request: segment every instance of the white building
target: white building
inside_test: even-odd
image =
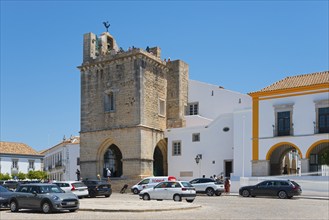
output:
[[[233,151],[235,143],[234,137],[235,133],[235,117],[242,117],[246,114],[250,115],[251,101],[251,97],[247,95],[227,90],[221,87],[191,80],[189,80],[188,101],[188,105],[186,109],[186,127],[170,129],[166,130],[165,135],[167,137],[168,149],[168,174],[180,179],[187,180],[205,175],[206,177],[223,174],[228,177],[234,170],[234,159]],[[251,123],[247,119],[245,123]],[[241,160],[241,158],[236,159]]]
[[[282,169],[287,163],[288,169],[288,174],[296,174],[319,171],[321,163],[321,156],[325,153],[329,154],[329,71],[302,75],[285,78],[257,92],[250,93],[253,101],[252,116],[252,144],[248,150],[253,155],[245,160],[252,160],[252,176],[257,176],[278,175],[282,174]]]
[[[19,172],[26,174],[30,171],[40,171],[43,169],[42,164],[43,156],[27,145],[22,143],[12,142],[0,142],[0,173],[5,174],[9,174],[14,178]]]
[[[78,168],[80,171],[80,137],[75,136],[68,139],[64,138],[62,142],[48,149],[41,152],[44,156],[44,170],[48,173],[50,181],[51,180],[66,181],[78,179],[77,178],[76,172]]]

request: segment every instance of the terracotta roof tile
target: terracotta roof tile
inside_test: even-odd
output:
[[[0,142],[0,153],[7,154],[15,154],[32,155],[40,155],[40,154],[29,146],[25,144],[21,143],[13,142]]]
[[[323,72],[319,72],[308,74],[299,75],[285,78],[272,84],[272,85],[266,87],[258,91],[251,93],[262,92],[271,91],[287,89],[301,87],[314,85],[325,84],[329,83],[329,71],[325,71]]]

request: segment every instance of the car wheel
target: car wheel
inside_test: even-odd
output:
[[[175,194],[173,198],[173,200],[177,202],[180,201],[181,201],[181,196],[177,194]]]
[[[18,207],[18,203],[14,200],[10,202],[10,208],[11,212],[18,212],[19,208]]]
[[[278,196],[280,199],[284,199],[287,198],[287,193],[284,191],[279,191]]]
[[[187,199],[185,200],[189,203],[191,203],[195,200],[193,199],[189,200],[191,199]]]
[[[219,196],[223,193],[219,192],[216,192],[215,195],[217,196]]]
[[[145,193],[143,196],[143,200],[150,200],[150,198],[149,194]]]
[[[96,192],[95,191],[91,191],[90,190],[89,195],[91,198],[95,198],[96,196]]]
[[[72,209],[68,211],[72,212],[75,212],[77,210],[75,209]]]
[[[206,190],[206,194],[209,196],[213,196],[214,194],[214,189],[212,188],[207,188]]]
[[[139,192],[140,191],[136,188],[133,189],[133,194],[138,194]]]
[[[83,199],[83,196],[80,196],[77,198],[82,199]]]
[[[250,196],[250,192],[249,191],[245,189],[245,190],[242,191],[242,196],[245,197],[249,197]]]
[[[42,206],[42,211],[47,214],[48,213],[50,213],[52,209],[51,204],[47,201],[43,203]]]
[[[288,199],[290,199],[294,196],[287,196]]]
[[[110,195],[105,195],[106,198],[110,197]]]

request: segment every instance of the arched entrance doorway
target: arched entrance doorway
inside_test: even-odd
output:
[[[153,175],[156,176],[163,176],[164,174],[163,160],[163,156],[161,151],[158,146],[155,149],[153,157]]]
[[[306,155],[306,156],[309,160],[309,172],[313,172],[316,175],[321,175],[320,173],[323,165],[329,165],[329,141],[327,140],[322,140],[324,141],[319,141],[313,144],[309,149]]]
[[[114,177],[121,177],[122,173],[122,154],[120,150],[116,145],[112,144],[106,151],[104,155],[103,173],[103,177],[106,177],[106,168],[109,168],[111,171],[111,176]]]
[[[164,176],[168,175],[168,171],[167,154],[167,143],[166,139],[163,139],[159,141],[154,150],[153,159],[153,175],[156,176]]]
[[[283,173],[283,166],[284,168],[286,164],[287,166],[287,174],[295,174],[300,172],[301,164],[300,150],[294,145],[290,143],[281,143],[274,145],[270,150],[267,156],[267,160],[270,160],[270,175],[282,175]]]

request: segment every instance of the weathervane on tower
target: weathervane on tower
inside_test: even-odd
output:
[[[103,23],[106,29],[106,32],[108,32],[108,27],[109,29],[110,25],[108,21],[104,22]]]

